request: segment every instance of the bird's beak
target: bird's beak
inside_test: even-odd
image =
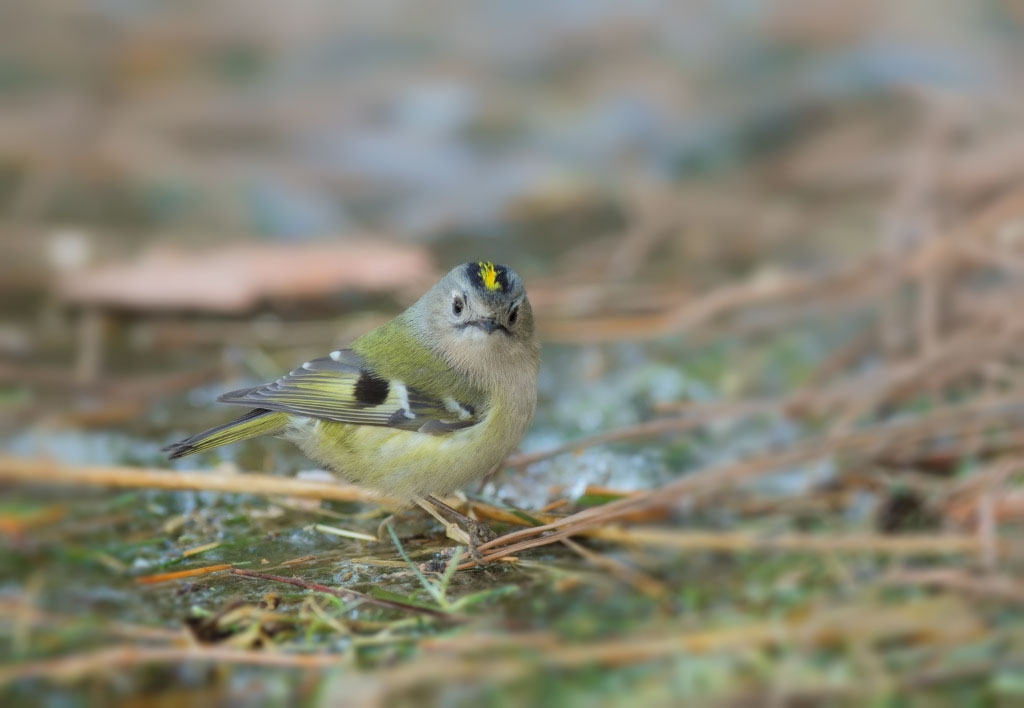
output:
[[[496,331],[501,331],[508,335],[510,333],[507,327],[502,324],[494,317],[488,317],[486,318],[481,318],[468,323],[484,331],[488,334],[492,334]]]
[[[495,318],[484,318],[478,321],[479,325],[482,329],[489,334],[493,333],[496,329],[500,327]]]

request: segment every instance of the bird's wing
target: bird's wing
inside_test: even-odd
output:
[[[291,413],[321,419],[363,425],[385,426],[436,434],[449,433],[475,424],[478,420],[477,412],[471,403],[428,396],[400,381],[387,379],[376,374],[363,357],[348,349],[332,352],[330,356],[311,360],[274,382],[221,395],[218,401]]]

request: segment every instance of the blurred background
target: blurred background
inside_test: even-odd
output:
[[[25,704],[200,700],[214,703],[509,704],[562,701],[756,703],[769,694],[782,705],[895,697],[1018,701],[1024,693],[1021,449],[1024,445],[1020,302],[1024,246],[1024,2],[778,0],[674,3],[585,1],[143,2],[45,0],[0,6],[0,696]],[[510,265],[525,278],[545,346],[537,420],[509,468],[461,501],[501,532],[632,498],[629,518],[609,505],[604,532],[524,551],[513,561],[443,577],[426,563],[451,551],[439,528],[411,513],[395,522],[412,570],[392,542],[340,535],[324,528],[374,535],[383,513],[377,504],[189,491],[49,486],[40,478],[89,468],[248,471],[330,481],[286,442],[259,440],[168,464],[160,446],[228,418],[217,393],[267,379],[344,344],[403,309],[453,264],[484,259]],[[162,578],[163,573],[247,566],[459,614],[457,624],[217,573]]]

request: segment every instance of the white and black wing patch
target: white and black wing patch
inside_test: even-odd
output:
[[[473,425],[477,420],[473,406],[448,399],[441,401],[426,395],[400,381],[386,379],[377,375],[361,356],[350,350],[338,350],[325,357],[309,361],[278,380],[261,386],[226,393],[217,399],[223,402],[281,411],[314,418],[354,424],[385,426],[436,434],[445,434]]]

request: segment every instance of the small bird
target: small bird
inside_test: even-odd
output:
[[[294,442],[308,455],[353,483],[408,502],[416,502],[445,524],[449,534],[473,546],[477,538],[462,536],[437,512],[441,508],[467,526],[471,520],[436,499],[494,471],[521,440],[535,412],[540,355],[531,307],[520,277],[510,268],[488,262],[469,262],[456,267],[402,314],[357,339],[350,347],[307,362],[274,382],[221,395],[219,401],[252,408],[236,420],[192,436],[165,448],[170,460],[262,435],[279,435]],[[490,531],[476,526],[469,529],[476,534]]]

